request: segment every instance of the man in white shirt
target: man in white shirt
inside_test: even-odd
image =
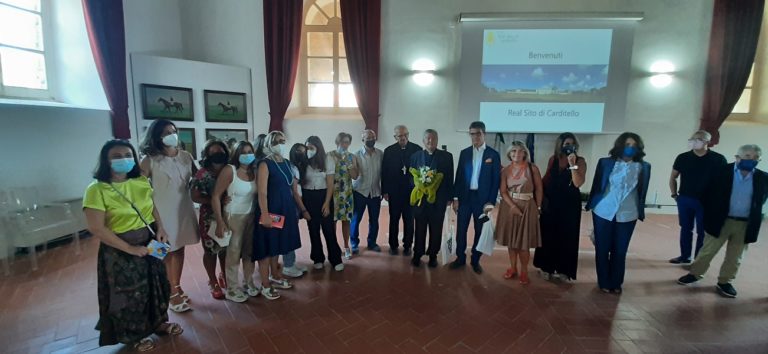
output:
[[[353,181],[354,199],[354,213],[352,221],[351,238],[352,254],[359,254],[359,226],[366,208],[368,209],[369,223],[369,230],[367,238],[367,249],[379,253],[381,249],[376,243],[379,227],[379,218],[382,198],[381,183],[381,172],[383,157],[383,151],[375,147],[377,137],[374,131],[367,129],[362,132],[362,141],[364,145],[355,155],[359,169],[359,177]]]

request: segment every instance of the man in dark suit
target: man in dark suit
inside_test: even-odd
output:
[[[451,269],[457,269],[466,265],[467,232],[469,227],[470,216],[473,220],[475,233],[472,250],[471,265],[475,273],[482,274],[482,268],[479,263],[481,253],[476,250],[477,243],[480,237],[483,223],[487,220],[486,213],[494,208],[499,193],[501,166],[499,153],[485,144],[485,123],[476,120],[469,126],[469,132],[473,145],[461,151],[455,179],[453,208],[457,213],[457,233],[456,237],[457,259],[449,265]]]
[[[716,287],[717,292],[724,297],[734,298],[738,295],[731,283],[736,277],[744,252],[750,243],[756,242],[763,216],[762,208],[768,198],[768,174],[756,168],[761,155],[761,149],[756,145],[745,145],[739,148],[735,163],[731,163],[720,169],[710,181],[707,192],[702,201],[704,212],[704,228],[706,233],[703,245],[691,266],[690,273],[678,279],[678,284],[689,285],[701,279],[708,269],[712,260],[727,241],[728,244]]]
[[[389,225],[389,242],[391,255],[397,255],[399,246],[398,236],[400,219],[403,219],[403,255],[410,256],[414,233],[414,222],[410,204],[411,182],[411,176],[408,172],[410,165],[410,157],[422,149],[417,145],[410,142],[408,128],[403,125],[397,125],[394,130],[394,136],[397,142],[384,150],[381,172],[381,186],[384,199],[388,202],[390,218]]]
[[[412,263],[413,267],[420,267],[422,257],[425,253],[427,230],[429,230],[429,246],[426,252],[429,258],[428,266],[432,268],[437,266],[437,254],[440,250],[443,225],[446,208],[452,201],[453,189],[453,156],[449,152],[437,150],[438,142],[438,132],[432,129],[427,129],[424,133],[423,141],[425,150],[415,153],[411,158],[410,165],[414,168],[419,169],[426,166],[435,171],[443,174],[443,178],[437,190],[436,199],[433,203],[428,203],[428,196],[424,195],[419,204],[413,206],[413,212],[415,219],[415,243]]]

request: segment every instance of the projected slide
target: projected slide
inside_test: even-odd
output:
[[[555,131],[598,132],[602,130],[607,90],[611,49],[612,29],[485,29],[483,35],[481,84],[483,91],[480,98],[479,115],[491,131],[505,131],[544,132]]]

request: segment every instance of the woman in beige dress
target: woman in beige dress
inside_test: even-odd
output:
[[[541,240],[539,220],[540,208],[543,196],[543,191],[541,175],[538,167],[529,161],[529,151],[523,142],[513,141],[507,151],[506,156],[511,162],[502,172],[500,187],[502,201],[499,207],[495,236],[497,242],[508,247],[510,262],[511,266],[504,275],[504,279],[511,279],[518,276],[517,260],[520,259],[519,277],[521,284],[529,284],[529,279],[527,270],[530,259],[530,249],[541,246]]]
[[[150,125],[141,146],[142,153],[147,156],[140,162],[142,174],[150,179],[154,190],[153,200],[163,221],[171,248],[164,260],[168,277],[171,287],[171,293],[169,307],[173,312],[183,312],[191,309],[189,298],[182,289],[180,283],[184,261],[184,250],[185,246],[198,243],[200,239],[198,232],[198,223],[190,193],[189,184],[197,169],[191,154],[178,148],[179,142],[176,126],[170,121],[162,119],[157,119]]]

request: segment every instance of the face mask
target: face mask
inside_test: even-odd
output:
[[[316,154],[316,150],[307,150],[306,152],[308,160],[309,159],[313,158]]]
[[[571,145],[566,145],[562,147],[561,148],[561,153],[562,153],[566,155],[570,155],[576,152],[576,150],[575,146]]]
[[[135,161],[132,157],[129,158],[114,159],[110,161],[112,170],[116,173],[123,174],[132,171],[135,166]]]
[[[692,139],[688,141],[688,143],[689,149],[700,150],[704,148],[705,146],[705,142],[697,139]]]
[[[287,148],[285,144],[278,144],[278,145],[272,147],[273,152],[278,155],[283,157],[288,156],[288,152]]]
[[[373,148],[375,145],[376,141],[374,140],[367,140],[369,141],[365,141],[365,145],[369,148]]]
[[[254,160],[255,162],[255,155],[253,154],[241,154],[238,159],[240,163],[240,164],[247,165],[251,164]]]
[[[179,139],[178,138],[178,134],[174,133],[175,134],[168,135],[162,138],[162,143],[169,147],[174,147],[178,146]]]
[[[343,154],[347,152],[347,149],[342,147],[338,147],[337,150],[337,151],[339,154]]]
[[[758,163],[758,161],[756,160],[748,160],[742,159],[738,162],[737,166],[740,170],[749,172],[753,171]]]
[[[218,164],[223,164],[227,162],[227,157],[225,153],[221,152],[220,153],[216,153],[209,156],[208,159],[211,163]]]
[[[623,156],[626,157],[632,158],[636,155],[637,151],[637,148],[633,146],[625,146],[623,152]]]

